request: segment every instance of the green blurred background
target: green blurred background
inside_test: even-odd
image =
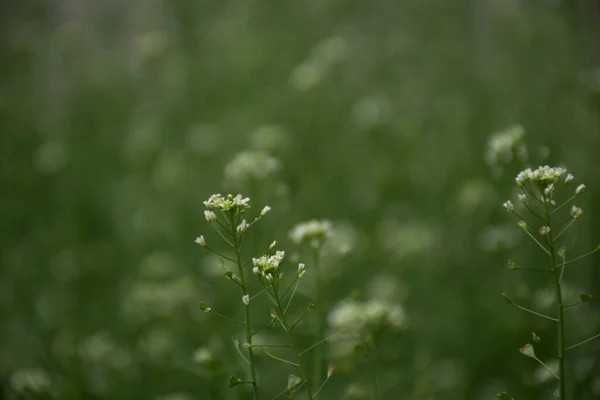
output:
[[[240,310],[239,292],[215,272],[215,261],[192,242],[202,232],[212,241],[201,203],[213,193],[240,192],[252,197],[255,213],[267,203],[274,209],[261,226],[254,244],[264,246],[276,239],[292,252],[287,233],[296,223],[313,218],[331,219],[340,229],[342,251],[327,257],[328,309],[349,296],[365,299],[382,293],[406,311],[406,328],[382,340],[381,375],[386,399],[493,399],[498,391],[507,390],[517,399],[550,399],[555,386],[534,361],[520,355],[517,348],[530,341],[533,330],[551,345],[555,338],[553,327],[505,304],[500,293],[505,292],[527,305],[552,312],[548,297],[551,281],[506,269],[508,257],[527,265],[545,261],[500,206],[514,193],[514,176],[524,165],[563,163],[588,189],[579,204],[586,213],[566,242],[576,255],[600,243],[599,120],[599,15],[595,2],[495,0],[259,1],[27,1],[0,5],[0,257],[0,384],[6,399],[249,399],[243,388],[226,389],[228,374],[244,372],[230,339],[236,328],[199,311],[200,300],[235,316]],[[600,399],[600,345],[598,341],[571,353],[570,390],[575,399]],[[525,163],[488,164],[486,156],[490,135],[523,126],[529,156]],[[326,389],[322,398],[369,398],[365,367],[357,359],[345,365]],[[279,169],[264,179],[244,179],[244,169],[227,168],[240,152],[266,151],[278,160]],[[590,258],[569,271],[566,281],[571,294],[600,292],[600,260]],[[600,307],[594,303],[568,313],[569,341],[578,341],[600,330]],[[285,368],[261,358],[259,371],[264,388],[274,393],[285,386]]]

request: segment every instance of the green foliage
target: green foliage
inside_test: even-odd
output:
[[[30,397],[126,399],[251,399],[249,384],[226,388],[230,376],[246,377],[243,325],[217,317],[215,312],[241,322],[243,298],[232,283],[240,273],[191,241],[201,233],[212,247],[202,202],[214,192],[246,194],[256,203],[274,207],[243,245],[248,255],[256,255],[274,240],[306,263],[307,275],[295,296],[308,302],[316,293],[311,274],[313,255],[309,243],[297,248],[288,234],[301,221],[331,221],[337,233],[323,244],[320,260],[324,294],[312,314],[295,328],[302,350],[314,343],[317,313],[322,315],[324,335],[329,335],[331,316],[366,327],[396,320],[387,311],[401,308],[406,315],[402,330],[384,329],[355,341],[339,336],[322,347],[321,378],[330,360],[337,368],[319,398],[369,398],[377,381],[383,398],[424,399],[487,399],[506,389],[517,399],[546,399],[550,395],[547,370],[515,352],[536,331],[546,349],[557,339],[551,322],[508,307],[497,294],[508,293],[513,302],[544,313],[552,312],[552,290],[522,268],[538,268],[548,257],[523,243],[528,237],[505,218],[498,204],[514,188],[513,177],[530,163],[564,163],[589,185],[579,207],[585,210],[575,235],[564,234],[569,253],[582,254],[600,243],[598,203],[598,79],[588,66],[579,23],[568,24],[565,10],[556,2],[480,1],[378,1],[222,2],[152,0],[141,2],[13,2],[0,11],[0,263],[0,388],[7,398]],[[575,363],[569,389],[578,399],[598,398],[598,341],[570,352]],[[598,293],[600,274],[589,257],[570,270],[564,289],[568,301],[579,302],[581,293]],[[260,383],[268,394],[285,391],[292,372],[257,351]],[[598,301],[588,301],[568,316],[583,340],[598,333]],[[347,304],[350,310],[369,309],[371,318],[339,318]],[[267,330],[256,335],[254,344],[270,344],[276,338]],[[508,256],[517,261],[517,271],[505,270]],[[256,322],[272,323],[269,314],[256,316]]]

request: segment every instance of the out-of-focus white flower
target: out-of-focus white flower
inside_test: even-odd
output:
[[[514,211],[514,207],[513,203],[509,200],[504,203],[503,202],[503,206],[508,212],[512,212]]]
[[[250,303],[250,296],[246,294],[242,297],[242,301],[247,307]]]
[[[269,249],[270,250],[271,250],[275,248],[277,244],[277,241],[274,241],[270,244]]]
[[[298,224],[290,231],[289,236],[292,241],[293,242],[298,245],[304,243],[310,243],[313,245],[317,245],[321,244],[323,240],[329,237],[332,233],[332,223],[327,220],[310,220],[310,221]]]
[[[518,198],[521,203],[523,204],[527,204],[528,200],[526,194],[518,194]]]
[[[279,160],[273,157],[264,151],[254,150],[249,150],[238,153],[225,167],[224,174],[226,182],[239,183],[255,181],[263,181],[271,177],[279,170],[280,166]]]
[[[271,207],[267,205],[261,210],[261,216],[265,216],[271,209]]]
[[[574,205],[573,205],[571,209],[570,215],[574,218],[576,219],[580,217],[583,213],[583,210],[580,208]]]
[[[50,377],[45,370],[38,368],[25,368],[15,371],[10,378],[10,386],[15,392],[21,394],[26,392],[41,393],[47,392],[51,386],[51,381]]]
[[[539,228],[540,235],[544,236],[550,232],[551,228],[548,226],[543,226]]]
[[[569,173],[565,178],[564,183],[567,184],[571,182],[574,178],[574,176],[573,175]]]
[[[577,195],[578,195],[583,192],[586,187],[584,184],[581,184],[576,188],[575,193]]]

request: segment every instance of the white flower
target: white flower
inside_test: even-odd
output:
[[[584,184],[581,184],[576,188],[575,193],[577,195],[578,195],[583,192],[586,187]]]
[[[514,207],[513,203],[509,200],[503,204],[503,206],[508,212],[512,212],[514,211]]]
[[[250,299],[249,294],[248,296],[247,294],[242,297],[242,301],[247,307],[250,303]]]
[[[313,220],[296,225],[290,232],[288,237],[296,244],[301,244],[306,242],[319,244],[326,238],[332,235],[332,222],[325,220]]]
[[[574,176],[573,175],[569,173],[565,178],[564,183],[567,184],[571,182],[574,178]]]
[[[305,264],[303,263],[299,263],[298,268],[298,276],[301,280],[302,279],[306,271],[305,270]]]
[[[204,213],[206,220],[210,222],[210,221],[217,220],[217,216],[216,215],[213,211],[207,210],[205,210]]]
[[[518,194],[518,197],[519,201],[523,204],[527,204],[528,199],[527,198],[526,194]]]
[[[543,226],[539,228],[540,235],[541,234],[543,236],[549,233],[551,229],[547,226]]]
[[[571,209],[571,213],[570,214],[573,218],[577,219],[578,218],[583,214],[583,210],[580,208],[574,205],[573,205]]]
[[[270,283],[272,283],[273,279],[273,277],[271,273],[267,274],[265,278],[266,278],[266,280]]]
[[[274,241],[270,244],[269,249],[270,250],[271,250],[275,248],[277,244],[277,241]]]
[[[527,223],[524,221],[519,221],[518,224],[519,227],[524,230],[527,231]]]
[[[203,247],[205,247],[207,244],[203,236],[204,235],[201,235],[195,239],[195,243],[196,243],[202,246]]]
[[[256,275],[259,275],[260,274],[260,270],[259,267],[254,267],[253,269],[253,273]]]
[[[247,221],[244,218],[240,224],[239,226],[238,224],[237,231],[239,233],[244,233],[245,231],[248,227]]]
[[[262,215],[260,216],[265,216],[271,209],[271,207],[267,205],[268,206],[266,206],[262,209],[260,214]]]

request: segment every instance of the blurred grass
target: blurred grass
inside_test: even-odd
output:
[[[386,395],[412,399],[486,399],[507,388],[516,398],[543,399],[554,389],[531,379],[535,366],[516,352],[534,332],[552,339],[548,326],[508,308],[499,295],[506,291],[525,299],[544,285],[534,277],[511,274],[505,267],[507,257],[534,263],[541,259],[526,242],[505,241],[508,221],[500,206],[511,193],[516,167],[495,178],[483,159],[488,135],[516,124],[523,124],[533,163],[563,163],[590,188],[587,199],[597,199],[598,114],[591,101],[594,87],[579,32],[566,23],[565,13],[552,2],[530,3],[515,1],[421,1],[358,3],[335,1],[215,3],[182,1],[68,3],[27,2],[3,6],[0,69],[0,201],[2,278],[0,282],[1,329],[0,372],[7,394],[14,371],[39,366],[51,377],[53,394],[59,398],[159,398],[170,393],[185,393],[191,398],[243,398],[240,391],[223,389],[237,358],[229,342],[232,328],[200,313],[196,306],[201,299],[233,313],[239,301],[237,292],[210,274],[209,262],[192,241],[206,230],[201,202],[214,192],[242,190],[254,199],[257,211],[265,204],[273,206],[273,215],[260,230],[263,246],[275,238],[291,248],[285,237],[294,224],[314,217],[351,225],[358,239],[354,249],[333,268],[329,306],[383,276],[398,282],[398,296],[409,318],[407,331],[386,341]],[[278,175],[261,184],[225,186],[223,168],[240,150],[266,146],[282,163]],[[578,399],[599,396],[598,343],[580,351],[572,381]],[[572,238],[575,249],[587,250],[598,240],[596,200],[586,201],[586,217]],[[598,285],[586,271],[598,261],[589,260],[574,271],[572,286],[592,292]],[[588,324],[572,331],[579,336],[598,328],[598,306],[591,305],[572,321]],[[325,395],[339,399],[358,373],[340,373]],[[284,384],[274,365],[266,362],[260,373],[274,392]],[[209,368],[193,362],[194,351],[206,347],[218,361]],[[261,129],[275,129],[283,145],[257,140]],[[550,149],[547,159],[539,155],[540,145]]]

